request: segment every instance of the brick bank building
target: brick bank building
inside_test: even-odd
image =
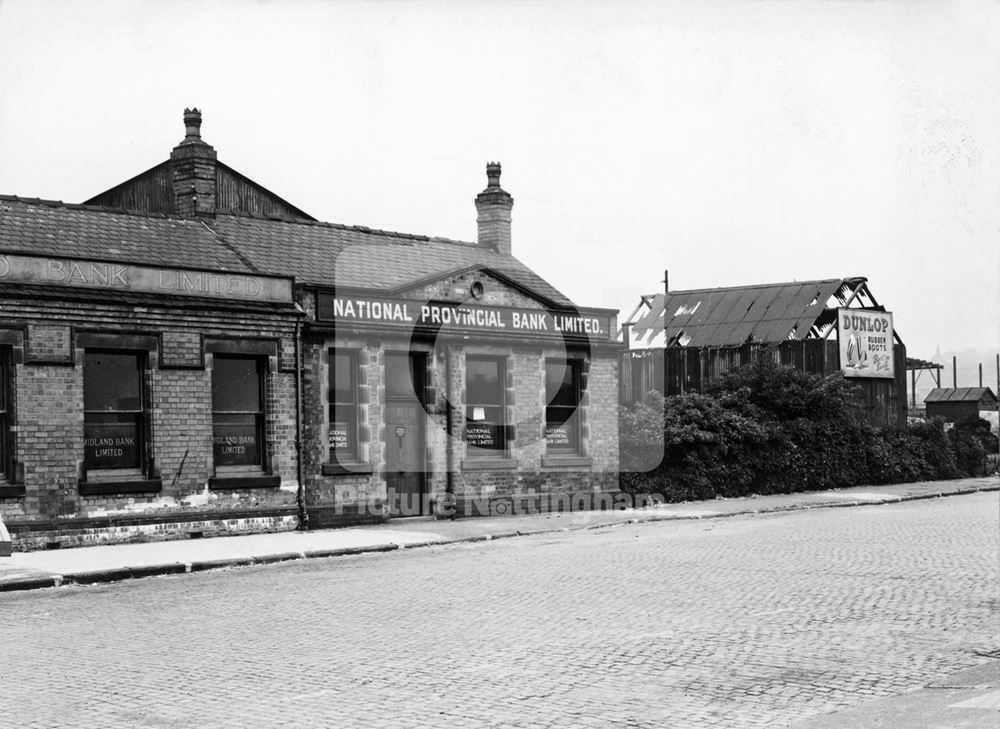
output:
[[[340,525],[397,516],[502,513],[516,509],[585,508],[617,488],[618,312],[577,306],[511,254],[511,196],[500,187],[500,164],[487,165],[488,185],[476,198],[478,241],[468,242],[322,223],[221,162],[200,135],[201,113],[185,110],[186,135],[167,161],[79,205],[9,196],[0,197],[0,511],[17,549]]]

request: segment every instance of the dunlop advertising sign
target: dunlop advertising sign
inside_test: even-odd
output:
[[[498,333],[514,336],[528,335],[573,338],[588,338],[607,341],[613,336],[612,316],[606,312],[589,310],[571,311],[480,306],[447,302],[380,298],[364,296],[343,296],[320,293],[317,302],[317,320],[347,324],[360,324],[430,330],[455,330]]]
[[[838,333],[841,370],[845,377],[862,378],[883,378],[890,379],[894,377],[893,336],[893,313],[868,310],[840,308],[838,312]]]

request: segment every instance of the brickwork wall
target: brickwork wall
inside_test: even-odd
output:
[[[211,370],[164,370],[153,372],[154,386],[152,416],[153,447],[163,481],[162,497],[176,499],[180,504],[208,501],[207,481],[212,472]]]
[[[177,145],[171,155],[173,174],[173,184],[176,213],[181,216],[190,217],[200,212],[214,214],[216,209],[216,167],[217,155],[213,148],[206,144],[199,143],[187,145]]]
[[[55,544],[65,547],[94,546],[105,544],[128,543],[137,543],[191,538],[193,534],[201,537],[234,536],[248,534],[292,531],[297,528],[298,518],[294,515],[240,518],[206,519],[149,524],[54,529],[45,531],[14,533],[14,546],[17,551],[41,550]]]
[[[294,491],[298,489],[295,441],[296,435],[296,389],[294,372],[273,371],[268,372],[268,384],[267,425],[269,461],[272,473],[281,477],[282,489]]]
[[[619,363],[617,353],[611,352],[595,356],[591,362],[588,383],[588,398],[587,411],[590,435],[590,456],[594,459],[594,473],[613,474],[616,480],[619,469],[618,389]]]
[[[18,415],[16,434],[15,457],[24,463],[26,493],[23,498],[0,500],[0,507],[7,521],[17,518],[51,518],[74,514],[79,504],[77,485],[82,457],[83,431],[83,398],[82,381],[76,368],[67,366],[45,366],[17,365],[14,372]]]
[[[303,416],[301,437],[303,467],[307,490],[307,502],[314,503],[325,500],[321,487],[317,482],[317,477],[326,458],[326,447],[324,442],[327,415],[326,404],[324,398],[326,390],[326,357],[323,341],[307,340],[302,343],[302,380]]]
[[[358,352],[357,393],[359,432],[359,465],[373,465],[372,473],[346,473],[323,476],[323,466],[330,463],[328,439],[329,383],[329,349],[333,343],[326,341],[307,341],[303,347],[303,459],[307,508],[336,509],[348,511],[353,507],[385,498],[385,482],[380,469],[383,461],[382,443],[380,434],[382,427],[382,408],[378,396],[382,383],[383,362],[380,342],[354,338],[346,338],[337,342],[342,349]]]
[[[386,351],[403,351],[409,347],[427,353],[427,412],[424,430],[426,438],[426,496],[432,504],[447,491],[449,480],[460,503],[510,499],[519,495],[616,492],[617,488],[618,441],[617,422],[618,384],[616,352],[595,353],[582,364],[584,391],[579,410],[574,415],[582,437],[581,454],[560,466],[546,458],[545,427],[545,358],[565,358],[567,354],[562,342],[532,344],[520,338],[498,334],[495,343],[467,343],[450,339],[445,328],[432,349],[430,343],[409,340],[408,333],[380,335],[377,340],[345,335],[339,346],[364,349],[368,359],[362,369],[370,406],[364,416],[372,434],[369,453],[372,474],[317,476],[326,457],[325,435],[327,398],[325,389],[328,375],[325,352],[333,343],[332,339],[310,345],[306,379],[309,390],[303,399],[311,411],[307,417],[305,462],[310,505],[360,505],[385,496],[384,364]],[[469,353],[501,357],[506,363],[505,397],[508,423],[515,425],[505,462],[494,468],[476,468],[468,459],[464,437],[466,357]],[[537,301],[493,278],[475,271],[432,283],[403,295],[412,300],[468,301],[473,281],[483,283],[484,291],[478,305],[542,308]],[[449,402],[452,408],[453,436],[449,445],[447,426]],[[452,454],[451,479],[448,472],[449,446]]]
[[[71,333],[69,327],[47,326],[31,323],[28,327],[27,348],[27,360],[31,362],[52,362],[69,363],[72,359]]]
[[[166,367],[174,367],[199,368],[203,365],[202,342],[200,332],[192,331],[167,331],[162,333],[162,365]]]
[[[294,319],[286,315],[182,307],[154,307],[9,298],[4,300],[5,320],[26,325],[25,363],[16,366],[13,373],[16,411],[14,458],[24,465],[24,496],[0,499],[0,512],[9,523],[40,523],[55,519],[161,517],[176,513],[181,520],[186,513],[294,507],[297,487],[295,422]],[[83,347],[73,346],[77,330],[127,336],[139,333],[159,342],[158,348],[148,352],[146,378],[151,462],[155,467],[145,477],[163,479],[160,492],[82,496],[77,482],[82,474],[83,444]],[[263,339],[279,341],[279,356],[270,358],[267,380],[266,437],[273,472],[281,477],[281,487],[210,490],[207,481],[215,474],[212,459],[211,371],[201,345],[205,337]]]

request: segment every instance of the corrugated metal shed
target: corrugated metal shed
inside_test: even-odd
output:
[[[864,277],[855,277],[737,287],[675,291],[642,299],[650,308],[632,323],[632,337],[652,342],[653,338],[665,333],[667,343],[690,347],[709,346],[737,346],[747,343],[779,343],[783,341],[807,339],[814,327],[833,322],[834,317],[829,314],[831,298],[843,305],[851,294],[867,282]]]

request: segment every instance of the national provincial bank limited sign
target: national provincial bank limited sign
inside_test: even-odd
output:
[[[436,331],[458,330],[471,333],[484,332],[514,336],[528,335],[609,340],[613,334],[612,317],[607,311],[581,310],[555,310],[484,306],[438,301],[426,301],[359,296],[338,295],[319,293],[317,299],[317,320],[344,324],[361,324],[395,328],[402,327],[414,330]]]
[[[277,303],[292,302],[291,279],[262,275],[135,265],[128,263],[54,258],[9,254],[0,254],[0,282],[91,288],[129,292],[178,295]]]

